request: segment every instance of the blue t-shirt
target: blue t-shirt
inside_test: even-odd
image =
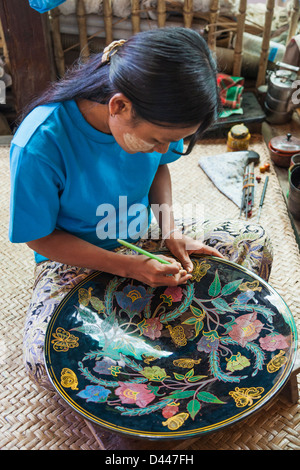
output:
[[[74,100],[37,107],[27,116],[18,129],[12,141],[10,154],[11,174],[11,189],[9,239],[14,243],[31,241],[49,235],[56,229],[63,230],[104,249],[111,250],[118,246],[116,239],[121,238],[136,242],[148,228],[150,221],[150,215],[148,194],[159,165],[169,163],[179,158],[172,150],[183,151],[183,142],[172,143],[165,155],[156,152],[129,154],[120,147],[112,135],[105,134],[92,127],[84,118]],[[35,253],[36,263],[48,259]]]

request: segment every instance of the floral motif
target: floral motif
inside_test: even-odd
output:
[[[150,318],[148,319],[144,319],[137,325],[141,330],[143,335],[148,337],[152,340],[153,340],[160,337],[161,335],[161,331],[163,328],[163,326],[160,321],[159,318]]]
[[[66,388],[70,388],[73,390],[78,390],[78,380],[76,375],[71,369],[67,368],[63,368],[61,374],[61,382],[62,386]]]
[[[183,292],[182,293],[182,289],[180,286],[177,286],[173,287],[168,287],[160,297],[163,298],[167,298],[165,299],[171,300],[171,302],[178,302],[182,300]],[[171,304],[173,303],[169,304],[167,301],[168,305],[173,305]]]
[[[200,262],[196,260],[191,261],[193,262],[192,280],[194,280],[198,282],[205,276],[207,272],[210,267],[210,264],[206,263],[206,261],[202,261]]]
[[[244,356],[243,357],[239,351],[237,355],[232,355],[228,361],[226,368],[228,370],[232,372],[243,369],[246,367],[250,366],[250,362],[249,359]]]
[[[231,395],[235,401],[237,407],[242,408],[240,407],[250,406],[253,404],[253,400],[261,398],[261,394],[265,391],[263,387],[259,387],[241,388],[237,387],[236,386],[235,391],[231,391],[230,390],[229,395]]]
[[[127,383],[119,382],[119,387],[114,391],[120,398],[122,403],[129,404],[136,404],[138,407],[143,408],[147,406],[151,402],[155,399],[155,394],[150,391],[147,387],[147,385],[143,384]]]
[[[142,374],[150,380],[155,381],[161,381],[168,377],[166,373],[165,369],[163,369],[158,366],[155,366],[151,367],[146,367],[143,369]]]
[[[179,410],[179,403],[171,402],[173,403],[168,404],[162,409],[162,413],[163,417],[167,419],[175,415]]]
[[[197,344],[197,350],[209,353],[213,350],[217,350],[219,345],[219,336],[217,332],[218,331],[212,331],[208,332],[203,332],[203,335]]]
[[[277,333],[273,333],[265,337],[259,339],[259,342],[262,348],[263,349],[269,351],[274,351],[278,349],[286,349],[289,345],[286,339],[283,335]]]
[[[79,397],[83,398],[88,402],[93,402],[100,403],[105,402],[107,401],[107,397],[110,395],[111,391],[107,389],[102,386],[93,385],[90,385],[86,386],[84,390],[83,390],[77,394]]]
[[[95,367],[92,369],[99,374],[108,375],[117,375],[111,371],[119,371],[121,367],[117,362],[107,357],[106,357],[97,362],[96,360]]]
[[[253,311],[253,313],[242,315],[236,318],[232,325],[232,329],[228,333],[231,338],[237,341],[240,345],[244,347],[248,342],[255,340],[259,336],[260,332],[263,327],[263,323],[257,319],[257,313]]]
[[[180,413],[178,414],[173,416],[169,418],[164,422],[162,422],[163,427],[164,426],[166,426],[171,430],[176,430],[183,425],[185,420],[189,417],[189,413]]]
[[[122,292],[116,292],[115,296],[120,307],[131,313],[138,314],[143,310],[150,301],[154,294],[148,294],[144,286],[137,286],[127,285]]]

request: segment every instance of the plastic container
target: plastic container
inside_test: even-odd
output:
[[[234,151],[239,151],[248,150],[250,138],[251,136],[247,127],[243,124],[239,124],[234,126],[233,126],[228,133],[227,146],[227,150],[231,152]]]

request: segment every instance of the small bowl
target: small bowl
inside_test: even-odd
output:
[[[283,153],[275,150],[270,143],[268,144],[270,155],[273,162],[278,166],[286,168],[289,168],[291,162],[291,158],[293,154],[294,153]]]

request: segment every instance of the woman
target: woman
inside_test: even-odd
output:
[[[11,148],[11,166],[12,184],[10,230],[9,234],[11,242],[25,242],[35,252],[36,274],[33,296],[28,312],[25,330],[24,345],[25,366],[33,380],[47,387],[48,383],[43,361],[44,338],[47,325],[56,307],[69,290],[95,269],[138,280],[152,286],[173,286],[186,283],[191,276],[192,266],[189,254],[202,253],[223,257],[217,249],[183,234],[180,226],[175,224],[173,215],[170,177],[167,164],[183,155],[183,139],[191,136],[186,154],[190,153],[196,141],[217,117],[218,107],[218,91],[216,81],[216,67],[205,41],[194,31],[184,28],[163,28],[138,34],[126,41],[113,42],[102,54],[95,55],[87,62],[68,72],[64,78],[51,86],[42,97],[30,106],[13,140]],[[174,257],[166,257],[172,263],[167,265],[119,248],[117,237],[142,245],[148,244],[145,235],[150,223],[150,207],[161,209],[157,219],[165,247]],[[254,261],[256,270],[266,265],[265,255]],[[233,236],[229,236],[231,248],[223,251],[227,257],[233,246]],[[211,237],[215,243],[223,242],[217,237]]]

